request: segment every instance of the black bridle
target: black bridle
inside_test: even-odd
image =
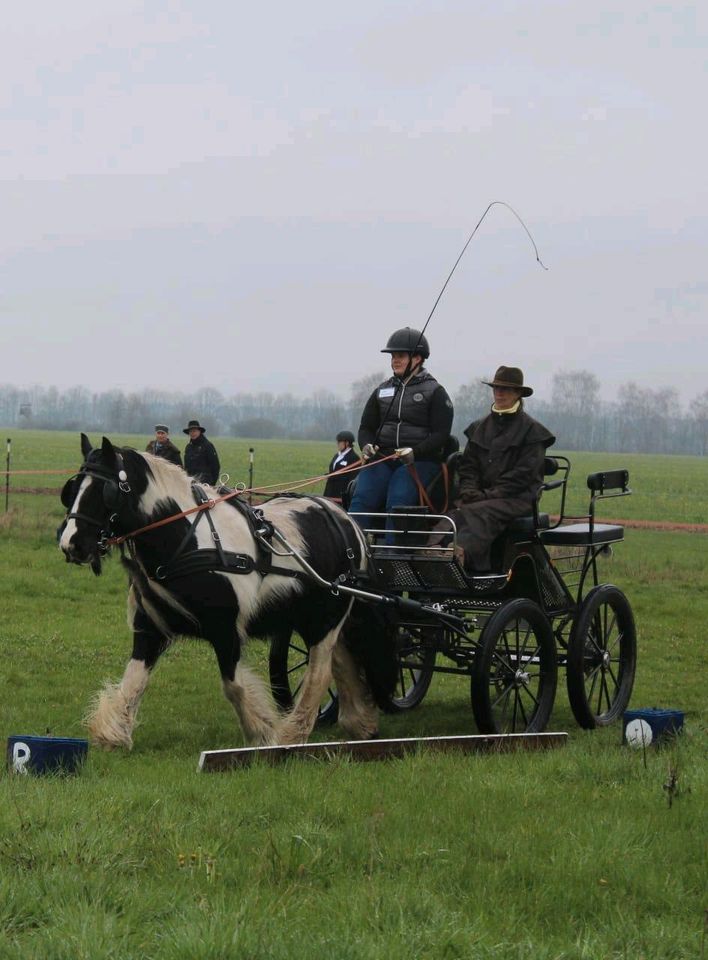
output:
[[[99,547],[105,553],[107,549],[106,542],[113,534],[113,524],[118,518],[117,510],[121,493],[127,494],[131,492],[122,456],[116,452],[116,459],[118,467],[117,476],[114,471],[91,459],[91,453],[83,463],[78,473],[66,481],[60,495],[62,504],[67,508],[65,522],[72,519],[79,520],[100,530]],[[103,484],[103,503],[108,512],[107,522],[108,528],[106,530],[106,519],[98,520],[80,511],[72,511],[71,508],[76,500],[82,480],[87,476]]]

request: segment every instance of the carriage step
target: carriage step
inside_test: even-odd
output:
[[[471,735],[372,740],[364,741],[340,741],[226,749],[201,752],[197,771],[208,772],[220,772],[247,766],[258,760],[271,764],[281,762],[290,757],[302,759],[332,759],[343,756],[362,761],[382,760],[401,757],[425,747],[439,752],[480,753],[514,752],[520,750],[539,750],[565,746],[569,735],[565,732],[529,733],[485,735]]]

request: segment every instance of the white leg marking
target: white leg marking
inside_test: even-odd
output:
[[[309,652],[309,660],[295,705],[282,721],[276,742],[284,744],[304,743],[314,727],[320,705],[332,678],[332,654],[342,623],[326,634],[322,641],[311,648]]]
[[[378,736],[378,709],[372,699],[367,685],[350,652],[340,640],[334,648],[332,662],[332,669],[339,700],[338,723],[355,739],[371,739]]]
[[[119,684],[108,683],[94,701],[93,708],[87,719],[87,723],[92,741],[97,745],[108,749],[120,746],[132,749],[132,733],[139,705],[148,683],[150,675],[143,661],[131,659],[127,665],[122,679]]]
[[[234,707],[240,722],[246,742],[256,745],[272,745],[275,741],[275,730],[279,721],[278,711],[264,682],[243,665],[238,664],[233,682],[227,679],[223,681],[224,694]]]

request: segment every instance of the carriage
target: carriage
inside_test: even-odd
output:
[[[225,696],[233,705],[247,741],[255,744],[300,743],[308,738],[318,716],[337,720],[357,740],[378,734],[378,709],[403,712],[421,703],[436,672],[468,677],[475,720],[481,734],[535,732],[545,729],[554,704],[558,666],[565,666],[571,707],[581,727],[606,725],[621,715],[631,696],[636,660],[636,636],[632,612],[624,593],[599,578],[600,561],[624,535],[622,526],[595,522],[596,503],[603,498],[630,494],[627,470],[593,473],[587,478],[591,501],[584,517],[568,517],[565,509],[570,463],[565,457],[546,458],[543,492],[555,490],[561,501],[555,522],[534,503],[533,515],[516,520],[493,545],[493,572],[482,574],[466,570],[458,555],[455,523],[441,511],[412,507],[374,518],[366,531],[330,500],[279,494],[254,509],[238,490],[208,487],[164,460],[113,445],[106,437],[96,450],[82,434],[83,465],[61,492],[67,514],[59,542],[68,563],[88,564],[97,575],[110,546],[119,546],[129,580],[128,611],[133,633],[133,652],[119,684],[108,684],[98,698],[88,724],[95,743],[130,748],[137,712],[154,666],[179,635],[200,636],[214,647]],[[264,683],[241,662],[241,645],[250,637],[270,638],[270,697]],[[441,544],[431,545],[431,526],[446,523]],[[444,474],[454,477],[457,453],[452,455]],[[337,687],[326,691],[331,675]]]
[[[566,497],[571,466],[567,457],[557,456],[545,459],[545,480],[531,515],[515,520],[495,543],[492,552],[495,572],[479,575],[466,571],[459,555],[454,521],[425,507],[401,508],[392,515],[369,515],[366,533],[370,543],[371,569],[365,588],[399,601],[387,618],[387,629],[393,632],[398,666],[397,688],[389,706],[391,712],[407,711],[421,704],[436,673],[467,677],[470,685],[471,705],[478,730],[485,734],[542,731],[549,722],[554,702],[559,668],[565,668],[570,706],[579,725],[587,729],[607,725],[621,716],[631,697],[636,663],[636,632],[630,603],[618,587],[601,581],[600,566],[625,535],[621,525],[596,522],[596,504],[600,499],[631,494],[627,470],[592,473],[586,478],[590,496],[587,514],[579,518],[566,515]],[[270,677],[275,698],[284,708],[290,705],[309,654],[302,644],[287,637],[271,646]],[[320,711],[320,722],[332,722],[337,713],[337,690],[330,689]],[[558,514],[554,520],[540,509],[540,494],[556,490]],[[444,546],[429,547],[429,531],[442,523],[448,527]],[[459,453],[448,458],[449,475],[454,478]]]

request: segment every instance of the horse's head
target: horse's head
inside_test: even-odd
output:
[[[93,449],[87,435],[81,434],[81,448],[84,460],[78,473],[67,481],[61,492],[61,499],[68,512],[60,539],[60,546],[68,562],[90,565],[96,575],[101,574],[101,558],[107,551],[107,541],[135,516],[133,504],[135,485],[140,483],[129,451],[117,450],[105,436],[101,448]]]

